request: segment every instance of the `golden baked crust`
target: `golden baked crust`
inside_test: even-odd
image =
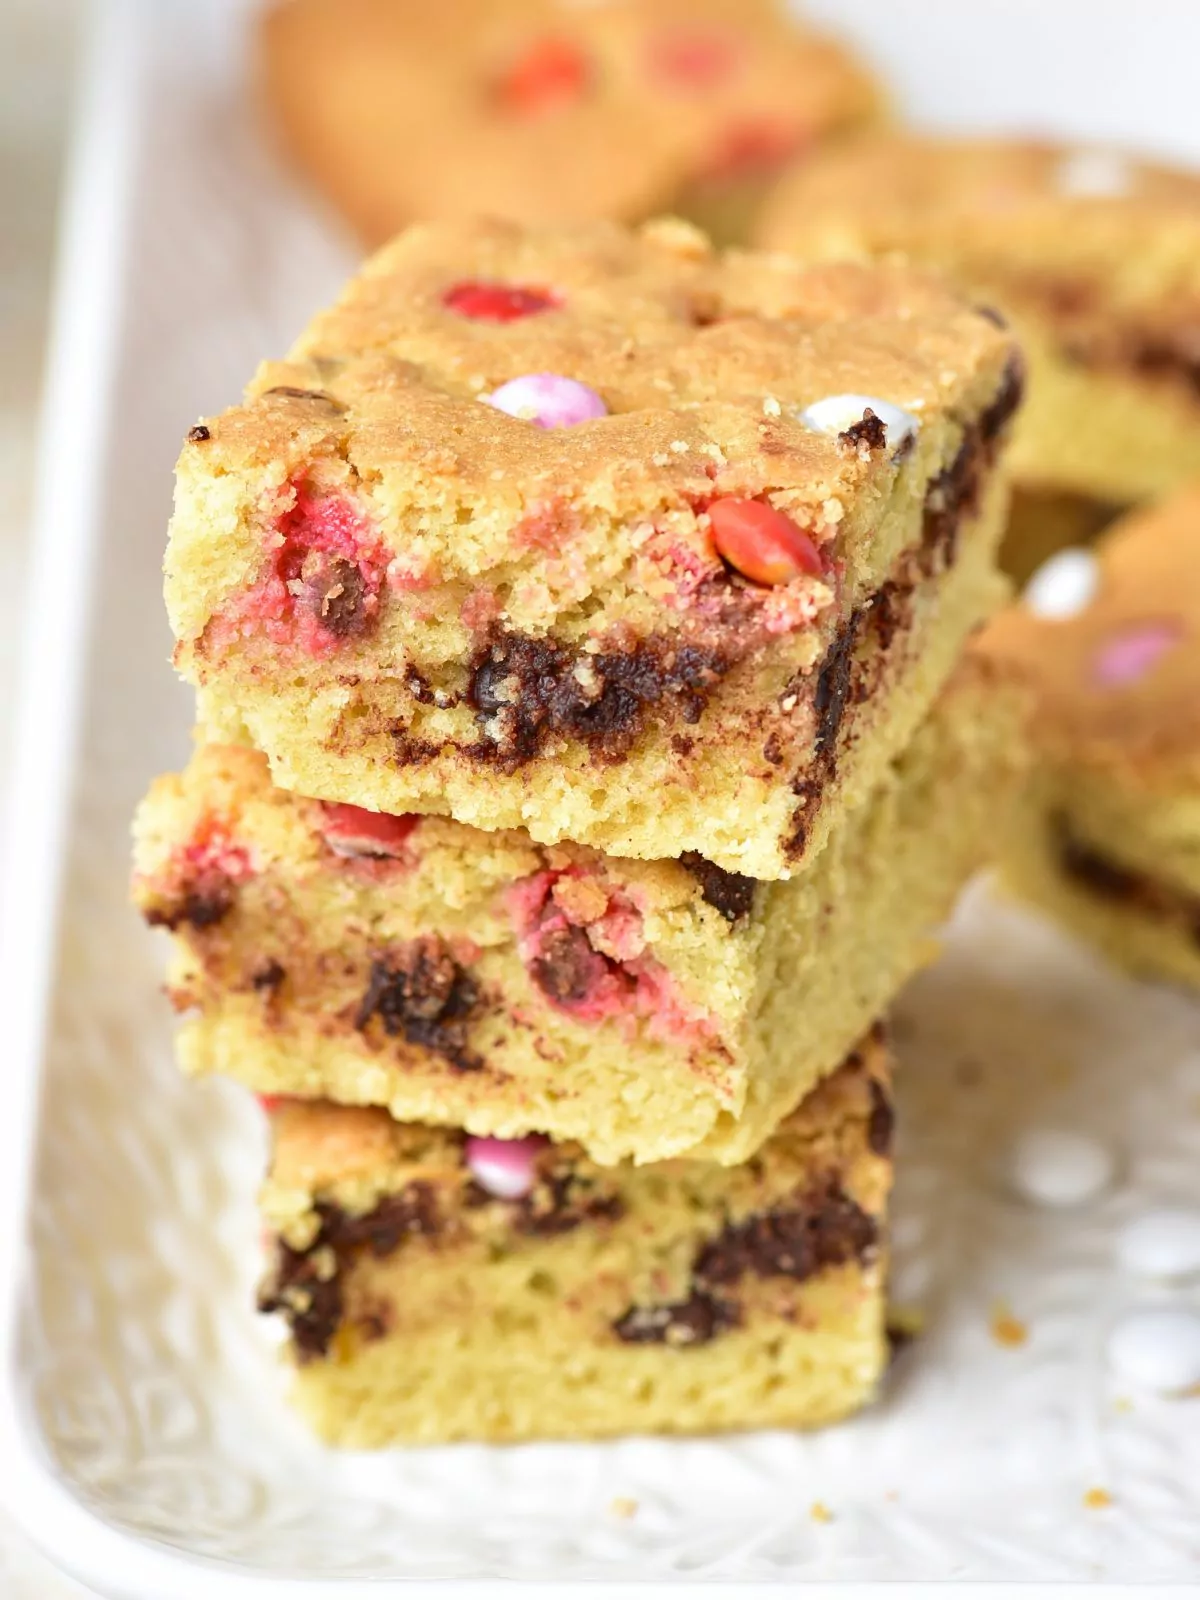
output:
[[[757,232],[758,243],[811,257],[902,258],[947,270],[965,290],[1009,314],[1030,364],[1029,397],[1013,441],[1012,466],[1017,484],[1039,491],[1065,491],[1121,504],[1167,492],[1200,470],[1200,175],[1136,160],[1119,153],[1050,143],[986,139],[961,141],[898,134],[861,137],[797,166],[775,189]]]
[[[794,21],[775,0],[609,0],[603,5],[568,5],[547,0],[284,0],[265,12],[259,38],[260,87],[286,150],[370,245],[377,245],[415,219],[499,214],[528,221],[635,220],[678,207],[702,180],[725,189],[754,180],[790,154],[877,114],[880,96],[872,77],[843,47]]]
[[[261,1302],[289,1322],[297,1403],[325,1439],[367,1448],[402,1441],[598,1436],[649,1430],[682,1432],[767,1425],[813,1425],[847,1413],[869,1399],[885,1364],[884,1310],[885,1214],[891,1179],[892,1111],[888,1049],[875,1029],[832,1076],[789,1117],[751,1163],[731,1169],[677,1160],[646,1168],[596,1168],[577,1147],[470,1141],[457,1132],[393,1123],[381,1112],[287,1102],[272,1113],[274,1150],[261,1208],[277,1246]]]
[[[167,566],[167,597],[182,673],[200,688],[202,719],[221,736],[263,748],[279,782],[302,791],[388,811],[445,811],[481,827],[524,825],[540,840],[573,838],[617,854],[655,857],[694,848],[732,870],[778,877],[822,844],[828,819],[811,826],[811,801],[842,730],[825,717],[830,679],[854,650],[877,649],[878,596],[941,583],[958,555],[989,562],[1004,511],[994,464],[1021,387],[1008,335],[926,277],[903,270],[834,265],[807,270],[781,258],[713,255],[702,237],[678,222],[631,234],[609,226],[534,233],[503,223],[415,227],[378,256],[300,339],[291,360],[262,368],[245,403],[201,424],[183,451]],[[721,558],[710,508],[748,501],[768,517],[780,512],[813,556],[781,582],[752,581]],[[548,429],[481,402],[507,382],[546,372],[587,387],[604,414]],[[806,408],[834,397],[901,408],[919,426],[892,441],[873,422],[814,426]],[[515,321],[482,321],[455,310],[458,289],[483,285],[534,297],[535,309]],[[667,820],[635,811],[651,792],[673,797]],[[860,759],[877,769],[896,748],[862,738]],[[880,674],[835,709],[870,699]],[[989,607],[984,597],[961,620],[968,631]]]

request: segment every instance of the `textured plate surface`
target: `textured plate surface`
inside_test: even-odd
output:
[[[115,371],[80,371],[79,384],[103,385],[107,466],[97,502],[97,544],[64,903],[55,967],[33,1200],[31,1285],[21,1319],[3,1467],[23,1514],[63,1560],[109,1594],[206,1595],[215,1561],[231,1596],[304,1574],[331,1581],[413,1577],[1195,1580],[1200,1571],[1200,1399],[1157,1401],[1116,1385],[1102,1360],[1106,1329],[1129,1304],[1162,1301],[1200,1306],[1195,1288],[1157,1289],[1130,1279],[1115,1263],[1115,1230],[1153,1205],[1195,1201],[1200,1160],[1200,1007],[1174,994],[1120,982],[1025,915],[972,895],[951,934],[942,962],[914,986],[900,1007],[902,1141],[895,1232],[898,1298],[925,1311],[927,1332],[899,1357],[881,1405],[853,1424],[810,1438],[768,1433],[718,1441],[442,1450],[340,1458],[314,1446],[284,1408],[271,1335],[249,1311],[258,1263],[252,1198],[263,1152],[257,1110],[224,1085],[184,1085],[170,1066],[169,1017],[157,990],[163,951],[125,906],[128,815],[151,775],[185,756],[190,702],[171,677],[158,578],[173,456],[188,425],[233,396],[259,356],[279,349],[346,270],[350,255],[286,188],[263,151],[239,76],[235,10],[146,6],[128,222],[119,304],[99,308],[117,331]],[[1036,1210],[1012,1196],[1001,1179],[1004,1157],[1021,1129],[1066,1125],[1090,1132],[1117,1158],[1117,1181],[1099,1200],[1071,1212]],[[1002,1306],[1028,1337],[1003,1343],[992,1328]],[[58,435],[51,472],[69,470],[76,440]],[[1095,1488],[1112,1499],[1103,1509],[1084,1503]]]

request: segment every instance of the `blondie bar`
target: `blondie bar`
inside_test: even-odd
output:
[[[166,588],[180,670],[200,691],[201,719],[216,737],[265,751],[277,782],[300,793],[390,813],[441,812],[487,830],[523,826],[541,843],[571,839],[617,855],[659,859],[694,850],[727,870],[767,879],[785,876],[821,848],[843,803],[863,794],[906,741],[998,591],[993,559],[1007,500],[995,460],[1020,394],[1020,368],[1009,335],[927,278],[899,269],[834,264],[807,270],[781,257],[718,256],[684,223],[529,233],[512,223],[415,227],[378,256],[301,338],[290,360],[262,368],[244,403],[192,429],[180,461]]]
[[[575,1145],[469,1138],[456,1131],[393,1122],[384,1111],[287,1101],[273,1110],[274,1153],[261,1202],[275,1257],[259,1303],[287,1319],[296,1402],[320,1435],[331,1443],[359,1448],[468,1439],[492,1441],[819,1424],[845,1415],[871,1399],[887,1359],[884,1320],[885,1222],[893,1118],[886,1047],[877,1031],[783,1124],[752,1163],[732,1169],[679,1160],[645,1168],[596,1168]]]
[[[595,1160],[648,1162],[690,1152],[727,1163],[746,1159],[799,1098],[836,1064],[923,958],[924,944],[969,874],[987,858],[1020,764],[1009,697],[990,665],[966,662],[908,751],[883,776],[873,799],[843,820],[815,864],[789,881],[759,884],[694,857],[649,863],[605,857],[581,845],[537,846],[524,832],[485,833],[438,817],[393,817],[299,798],[271,785],[264,759],[239,747],[200,746],[184,775],[157,781],[137,818],[135,897],[149,922],[170,929],[176,945],[168,992],[185,1018],[178,1048],[187,1071],[225,1073],[262,1092],[387,1106],[396,1118],[509,1137],[534,1132],[578,1140]]]
[[[1200,603],[1192,583],[1200,580],[1200,489],[1192,488],[1154,509],[1130,515],[1102,539],[1094,559],[1083,552],[1065,553],[1034,579],[1026,603],[1007,612],[988,630],[985,648],[1009,670],[1015,666],[1031,677],[1039,697],[1034,724],[1037,778],[1008,868],[1012,885],[1135,972],[1166,975],[1200,987]]]
[[[1081,149],[1045,142],[944,140],[899,133],[859,138],[797,167],[774,191],[758,231],[762,243],[812,256],[902,257],[946,270],[968,292],[1009,316],[1029,363],[1029,394],[1014,437],[1011,460],[1014,483],[1023,494],[1023,541],[1040,522],[1041,554],[1048,554],[1068,496],[1094,504],[1077,512],[1076,526],[1099,523],[1122,507],[1169,491],[1200,471],[1200,175],[1149,164],[1110,150]]]
[[[550,0],[282,0],[262,17],[258,53],[262,94],[283,148],[369,244],[378,245],[412,220],[485,214],[554,221],[601,219],[635,221],[665,210],[685,214],[743,236],[769,181],[786,160],[845,129],[864,124],[879,113],[880,95],[871,75],[843,47],[799,23],[778,0],[608,0],[602,5],[566,5]]]

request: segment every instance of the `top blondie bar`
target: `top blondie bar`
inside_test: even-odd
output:
[[[704,237],[682,222],[531,231],[507,222],[415,226],[370,260],[333,308],[315,317],[286,360],[262,366],[242,403],[191,429],[181,457],[166,573],[178,668],[200,690],[200,716],[212,735],[264,751],[278,784],[309,796],[392,813],[439,812],[488,830],[523,825],[538,842],[576,841],[628,856],[660,859],[691,851],[753,878],[783,878],[820,847],[839,808],[865,795],[926,712],[971,631],[997,600],[993,558],[1006,507],[996,460],[1022,385],[1014,343],[992,317],[909,269],[836,263],[808,269],[784,257],[713,253]]]

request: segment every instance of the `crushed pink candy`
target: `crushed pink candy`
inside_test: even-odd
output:
[[[1180,623],[1169,621],[1153,621],[1132,626],[1114,634],[1092,655],[1091,674],[1096,684],[1106,688],[1124,687],[1136,682],[1151,672],[1165,654],[1181,641],[1184,629]]]
[[[490,1195],[505,1200],[517,1200],[526,1197],[535,1187],[537,1156],[550,1142],[542,1135],[532,1135],[522,1138],[508,1140],[492,1137],[468,1136],[465,1147],[466,1165],[478,1184]]]
[[[306,563],[322,557],[348,562],[357,569],[363,587],[354,632],[369,624],[379,611],[381,591],[388,580],[392,554],[375,535],[358,507],[346,495],[319,492],[301,480],[292,485],[290,506],[277,519],[266,540],[269,562],[265,575],[218,616],[210,626],[210,641],[219,644],[261,633],[280,646],[294,646],[320,660],[344,646],[345,636],[326,624],[308,588]]]
[[[614,1019],[631,1027],[644,1018],[652,1037],[708,1042],[716,1031],[710,1017],[680,997],[673,979],[661,962],[647,954],[642,914],[628,897],[607,887],[582,869],[545,870],[512,884],[505,899],[518,934],[518,950],[542,994],[552,1004],[577,1020],[593,1024]],[[537,978],[537,967],[554,935],[574,928],[588,943],[573,952],[573,973],[583,992],[570,1000],[555,998]],[[594,914],[587,915],[588,899],[594,901]]]
[[[237,883],[252,875],[254,871],[247,847],[233,841],[227,822],[211,815],[201,820],[191,838],[176,855],[175,861],[184,876],[194,880],[217,877]]]

